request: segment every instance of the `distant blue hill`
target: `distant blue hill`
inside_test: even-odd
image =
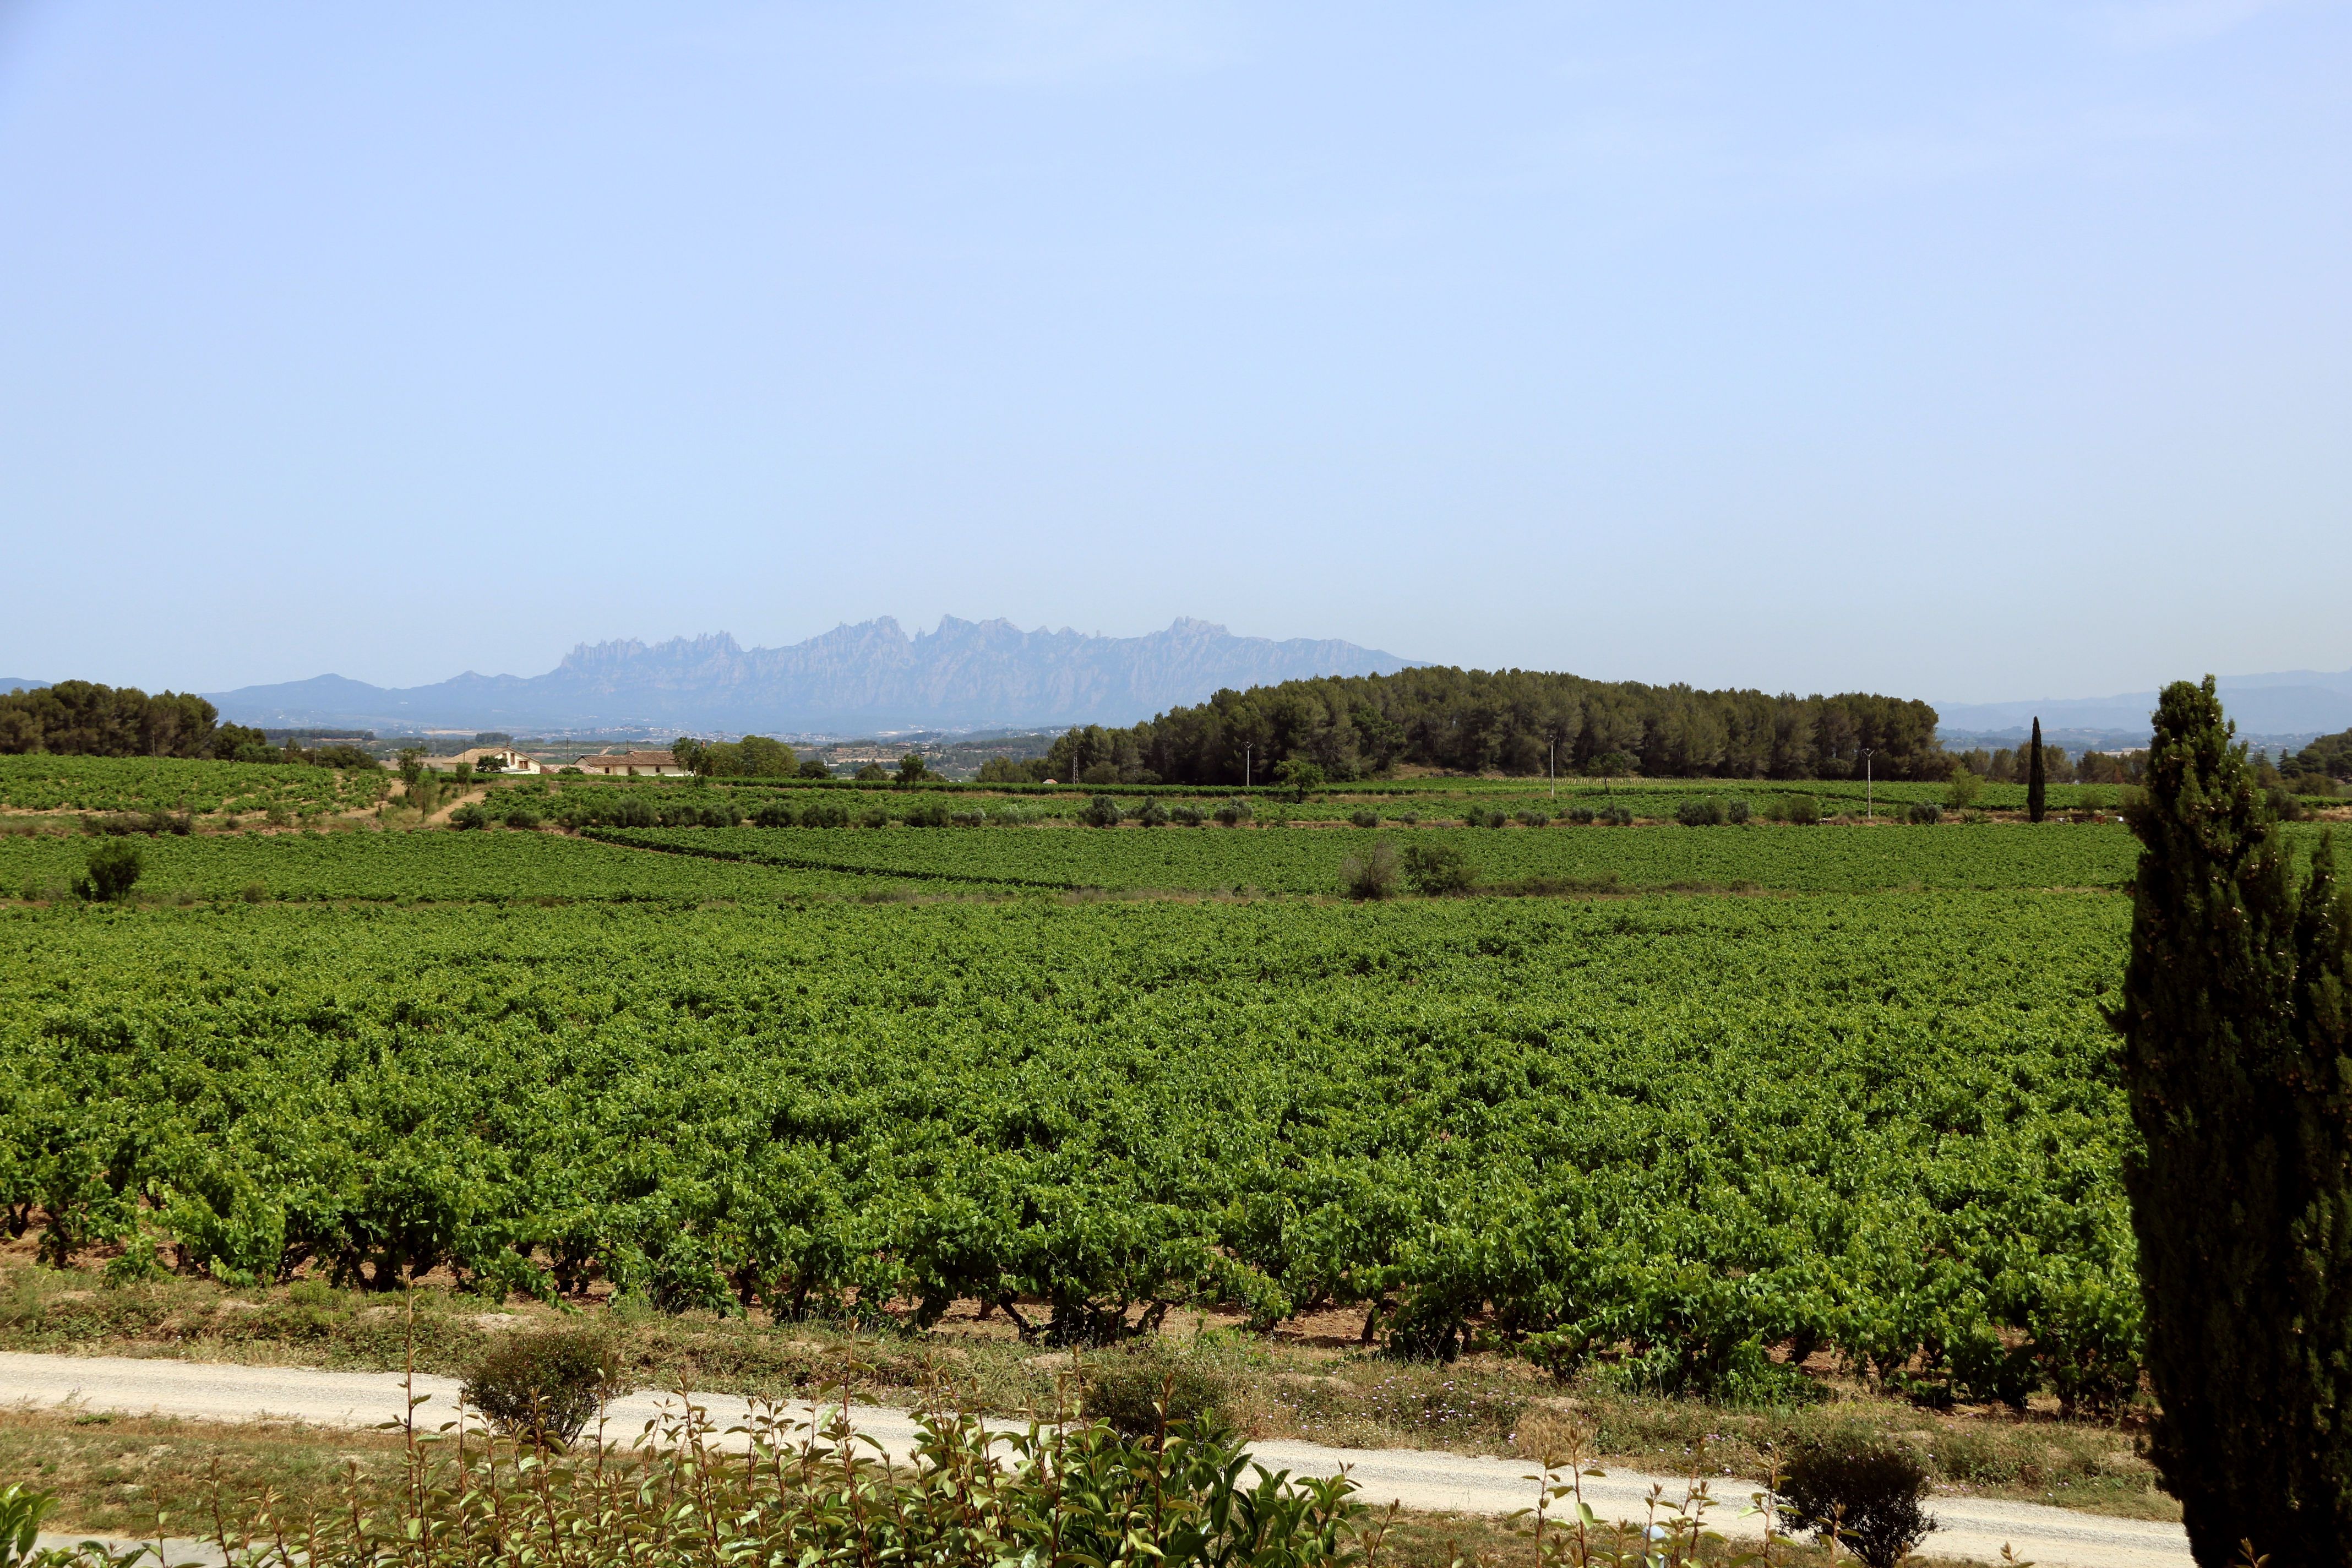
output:
[[[0,693],[17,690],[43,689],[54,683],[26,678],[0,677]]]
[[[1003,619],[976,623],[950,617],[911,638],[889,617],[839,628],[788,647],[744,649],[725,633],[646,645],[635,640],[578,646],[553,671],[536,677],[464,675],[431,686],[388,689],[336,675],[205,694],[230,721],[264,726],[355,726],[388,732],[445,727],[520,731],[639,725],[795,733],[1130,723],[1174,705],[1202,701],[1218,690],[1317,676],[1394,673],[1413,662],[1343,641],[1234,637],[1222,626],[1186,617],[1143,637],[1104,637],[1064,630],[1023,632]]]
[[[2352,728],[2352,670],[2332,673],[2305,670],[2219,678],[2216,684],[2225,710],[2242,735],[2325,734]],[[1947,738],[2024,733],[2037,716],[2046,733],[2054,730],[2125,733],[2145,740],[2158,694],[2154,690],[2105,697],[1977,704],[1938,703],[1939,732]]]

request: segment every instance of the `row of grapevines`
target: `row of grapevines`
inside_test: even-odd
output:
[[[1810,891],[1850,891],[1907,887],[1958,889],[2120,886],[2130,877],[2137,847],[2121,826],[2047,825],[2042,827],[1580,827],[1409,830],[1163,828],[1036,832],[789,829],[608,829],[596,834],[614,843],[780,866],[1045,889],[1101,888],[1318,893],[1337,890],[1341,860],[1366,853],[1381,836],[1397,844],[1457,847],[1489,885],[1528,882],[1638,888],[1743,885]]]
[[[26,754],[0,756],[0,805],[35,812],[65,809],[104,812],[256,812],[278,806],[299,812],[350,810],[372,805],[388,789],[391,776],[381,772],[342,771],[300,765],[245,763],[176,758],[118,758]]]
[[[722,899],[772,902],[784,899],[875,893],[888,879],[651,854],[548,833],[500,832],[362,832],[167,836],[136,840],[144,863],[138,891],[148,898],[258,896],[278,899],[392,900],[637,900],[671,903]],[[90,838],[0,838],[0,896],[52,899],[81,875]]]
[[[1766,1352],[1834,1349],[1859,1369],[1933,1394],[2112,1402],[2135,1385],[2139,1310],[2118,1166],[2130,1140],[2101,1009],[2114,995],[2127,906],[2099,893],[1891,893],[1762,900],[1474,900],[1400,904],[997,902],[784,910],[288,905],[0,913],[0,1203],[58,1258],[107,1237],[166,1236],[221,1279],[276,1278],[307,1266],[379,1284],[443,1263],[486,1288],[572,1289],[596,1275],[662,1308],[809,1310],[894,1300],[918,1323],[968,1297],[1004,1301],[1040,1334],[1079,1340],[1171,1301],[1234,1302],[1259,1320],[1353,1302],[1401,1347],[1442,1355],[1483,1334],[1569,1364],[1601,1357],[1647,1386],[1735,1392],[1784,1376]]]

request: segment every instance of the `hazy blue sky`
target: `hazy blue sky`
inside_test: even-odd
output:
[[[1132,634],[1191,613],[1259,635],[1341,637],[1424,659],[1805,690],[1872,688],[1956,700],[2107,692],[2190,672],[2352,666],[2352,16],[2344,4],[1276,5],[31,5],[0,2],[0,673],[210,688],[333,671],[389,684],[549,668],[574,640],[724,629],[771,645],[882,613],[927,626],[941,613]]]

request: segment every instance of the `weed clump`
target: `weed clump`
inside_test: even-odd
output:
[[[1231,1395],[1227,1383],[1202,1357],[1172,1347],[1159,1340],[1145,1340],[1088,1359],[1083,1365],[1081,1407],[1086,1417],[1101,1421],[1126,1436],[1139,1436],[1158,1433],[1163,1421],[1197,1426],[1203,1420],[1224,1420]]]

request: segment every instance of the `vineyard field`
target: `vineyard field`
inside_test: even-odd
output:
[[[0,756],[0,805],[26,811],[79,810],[99,812],[257,812],[278,805],[298,813],[352,810],[373,805],[389,785],[390,775],[381,773],[349,773],[300,765],[237,763],[170,758],[119,758],[24,754]]]
[[[491,830],[474,832],[191,835],[137,838],[146,866],[138,889],[147,898],[233,898],[254,887],[272,899],[425,901],[529,900],[637,900],[673,903],[723,900],[773,903],[783,899],[873,895],[888,879],[652,853],[551,834]],[[48,898],[66,888],[81,873],[90,837],[0,837],[0,895]],[[925,879],[926,892],[955,890],[940,879]]]
[[[768,865],[1031,888],[1330,893],[1339,889],[1340,862],[1384,837],[1397,845],[1457,846],[1487,884],[1547,881],[1568,885],[1644,888],[1749,886],[1798,891],[2121,887],[2136,864],[2137,846],[2121,826],[2045,826],[2039,827],[1595,827],[1367,830],[1349,828],[888,829],[753,828],[602,829],[594,836],[614,843]]]
[[[145,1229],[225,1279],[276,1277],[305,1264],[363,1280],[446,1262],[480,1284],[544,1291],[600,1276],[661,1308],[893,1303],[919,1323],[959,1297],[1007,1300],[1040,1330],[1084,1337],[1117,1314],[1209,1299],[1271,1321],[1314,1305],[1385,1302],[1378,1325],[1399,1346],[1444,1354],[1475,1329],[1567,1366],[1597,1355],[1644,1387],[1733,1393],[1780,1375],[1762,1352],[1838,1349],[1855,1364],[1972,1398],[2049,1389],[2090,1406],[2121,1398],[2136,1377],[2138,1299],[2117,1168],[2130,1136],[2101,1009],[2115,998],[2129,904],[2105,892],[1924,892],[1739,900],[996,902],[705,908],[283,904],[0,910],[0,1199],[47,1226],[52,1257]]]

